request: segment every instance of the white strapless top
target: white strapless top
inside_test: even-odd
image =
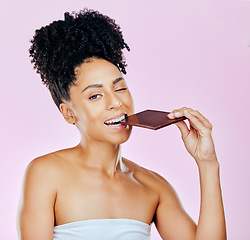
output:
[[[151,226],[143,222],[137,220],[127,219],[93,219],[87,220],[73,222],[60,225],[54,227],[54,235],[53,239],[56,240],[149,240],[150,238]]]

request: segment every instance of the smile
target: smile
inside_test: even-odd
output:
[[[118,126],[125,125],[120,123],[120,122],[126,118],[127,114],[125,112],[125,114],[118,118],[114,118],[106,121],[104,123],[109,126]]]

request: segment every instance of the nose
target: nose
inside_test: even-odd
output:
[[[110,93],[106,95],[107,101],[107,110],[117,109],[121,107],[122,105],[121,99],[114,93]]]

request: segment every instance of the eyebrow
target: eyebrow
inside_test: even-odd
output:
[[[101,84],[94,84],[90,85],[83,89],[82,92],[83,92],[88,89],[93,88],[101,88],[104,86]],[[120,81],[124,80],[125,79],[121,77],[119,78],[118,78],[113,81],[113,85],[114,85]]]

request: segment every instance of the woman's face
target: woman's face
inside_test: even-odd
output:
[[[133,113],[133,101],[130,92],[122,75],[118,68],[114,65],[106,60],[93,58],[91,61],[84,62],[81,66],[76,69],[76,84],[70,87],[70,95],[71,99],[69,103],[72,110],[76,118],[76,125],[83,136],[92,141],[97,141],[108,142],[114,144],[119,144],[125,142],[129,137],[131,131],[131,127],[127,127],[119,123],[125,116],[125,114],[130,115]]]

